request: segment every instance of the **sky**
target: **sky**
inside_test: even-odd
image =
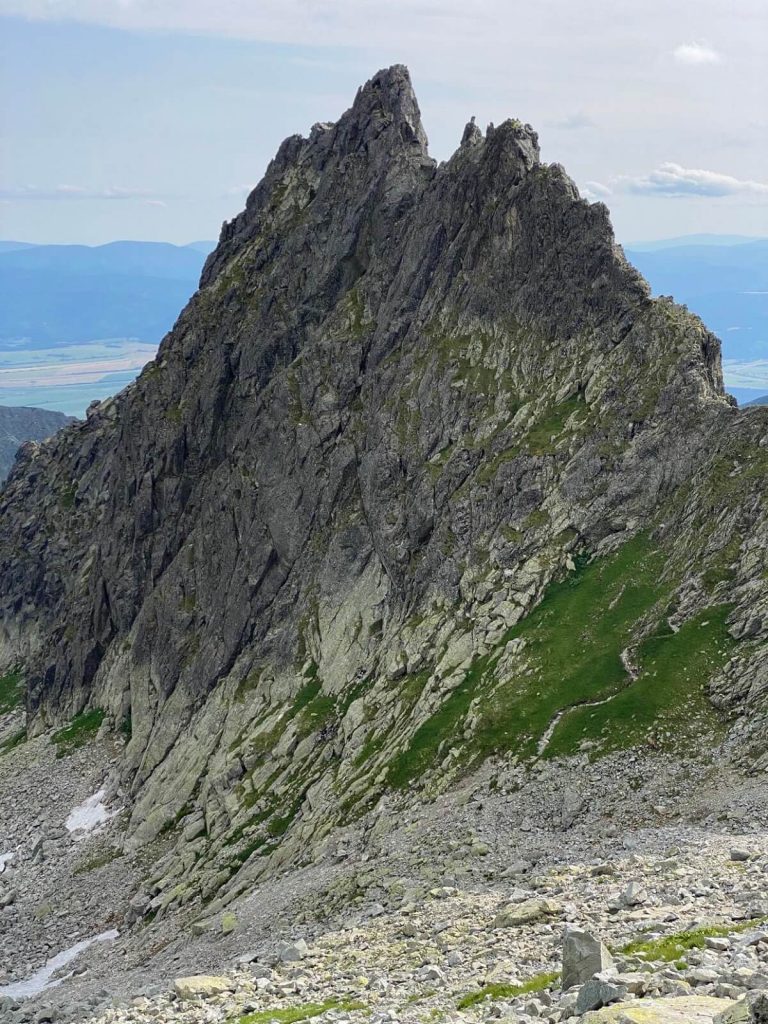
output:
[[[284,137],[337,117],[352,103],[357,87],[381,67],[404,62],[410,68],[434,158],[448,159],[472,114],[481,126],[516,116],[538,130],[544,161],[562,163],[588,198],[608,203],[618,239],[627,242],[703,232],[768,236],[768,3],[764,0],[486,0],[186,0],[0,0],[0,237],[43,243],[100,243],[119,238],[186,242],[217,237],[223,220],[234,217]]]

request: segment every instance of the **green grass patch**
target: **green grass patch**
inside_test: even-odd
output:
[[[706,683],[731,655],[735,643],[726,632],[727,606],[709,608],[672,633],[664,615],[675,583],[662,578],[668,556],[641,533],[608,557],[587,563],[578,558],[576,570],[549,587],[541,603],[522,621],[510,629],[495,650],[474,660],[464,679],[435,713],[414,734],[408,747],[393,760],[388,780],[400,789],[435,765],[461,737],[471,702],[480,695],[480,715],[470,740],[463,742],[462,764],[477,764],[491,754],[512,751],[522,756],[532,756],[557,713],[565,712],[544,751],[546,757],[577,752],[585,740],[594,741],[597,753],[630,746],[656,735],[662,745],[667,735],[678,741],[688,729],[720,728],[720,719],[706,698]],[[499,660],[511,640],[526,642],[513,675],[500,677]],[[638,676],[633,682],[622,660],[622,651],[634,645]],[[654,634],[639,642],[650,621],[660,623]],[[598,708],[585,705],[607,699]]]
[[[70,485],[62,490],[59,497],[59,501],[61,508],[67,511],[71,510],[75,506],[76,488],[74,485]]]
[[[22,703],[24,694],[23,681],[23,676],[20,668],[15,668],[5,675],[0,676],[0,715],[14,709]]]
[[[734,924],[706,926],[697,929],[660,937],[652,940],[631,942],[620,949],[620,953],[627,956],[632,955],[651,961],[676,962],[684,958],[689,951],[704,948],[706,939],[712,937],[724,937],[743,932],[764,923],[764,917]]]
[[[52,739],[57,748],[57,758],[68,756],[94,738],[104,719],[105,713],[101,708],[97,708],[82,712],[73,719],[70,724],[54,733]]]
[[[350,1011],[365,1009],[365,1004],[358,1001],[330,999],[320,1003],[309,1003],[298,1006],[260,1011],[244,1015],[237,1019],[238,1024],[268,1024],[273,1021],[283,1024],[293,1024],[300,1021],[311,1019],[331,1010]]]
[[[307,674],[308,680],[306,684],[300,689],[288,714],[289,719],[293,718],[308,706],[320,694],[322,683],[318,676],[317,670],[317,666],[313,665]]]
[[[584,739],[598,739],[601,751],[615,750],[650,738],[655,746],[679,745],[684,738],[694,738],[720,728],[720,720],[706,696],[706,683],[731,655],[736,643],[729,635],[726,622],[730,609],[727,605],[706,609],[682,625],[676,633],[662,627],[640,644],[638,659],[641,669],[638,678],[603,705],[576,709],[565,716],[553,734],[547,753],[552,755],[574,751]]]
[[[300,725],[300,731],[301,735],[307,735],[322,726],[332,718],[337,710],[336,699],[330,695],[319,694],[304,707],[301,714]]]
[[[390,783],[400,788],[435,763],[441,743],[461,735],[462,722],[474,697],[483,693],[483,711],[474,736],[466,746],[478,761],[496,751],[515,750],[523,754],[535,753],[537,741],[559,709],[620,689],[627,682],[621,655],[639,618],[649,610],[664,592],[658,581],[665,559],[644,534],[629,541],[612,556],[586,564],[580,563],[576,571],[550,586],[543,600],[527,617],[509,631],[495,650],[475,660],[461,683],[437,711],[414,734],[410,747],[393,762]],[[525,674],[498,681],[497,664],[508,642],[525,639]]]
[[[531,454],[540,455],[552,454],[564,431],[566,422],[575,412],[587,413],[587,407],[582,400],[574,398],[565,401],[547,411],[528,431],[524,439],[523,444]]]
[[[539,992],[547,988],[556,981],[560,976],[559,972],[545,972],[536,975],[524,982],[519,984],[492,983],[484,986],[478,991],[466,994],[457,1001],[457,1009],[462,1010],[480,1003],[487,998],[500,999],[513,998],[521,995]]]

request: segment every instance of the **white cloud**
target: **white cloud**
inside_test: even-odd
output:
[[[587,181],[581,191],[582,195],[590,201],[598,201],[606,198],[612,194],[612,189],[605,184],[595,181]]]
[[[380,25],[392,40],[402,35],[402,26],[407,24],[409,32],[427,38],[434,32],[449,32],[456,37],[473,28],[480,33],[492,19],[504,11],[506,0],[474,0],[469,4],[464,0],[392,0],[385,6],[378,0],[217,0],[216,4],[208,0],[0,0],[0,12],[34,20],[77,21],[130,30],[171,31],[278,42],[300,42],[319,45],[360,42],[373,23]]]
[[[727,385],[733,387],[758,388],[768,388],[768,360],[762,360],[744,361],[725,359],[723,363],[724,374]]]
[[[702,169],[685,168],[676,163],[668,162],[646,175],[636,176],[623,176],[615,179],[617,190],[642,195],[674,197],[690,196],[713,197],[740,196],[768,196],[768,183],[742,179],[729,175]]]
[[[719,53],[710,46],[706,44],[698,42],[691,42],[678,45],[673,51],[673,58],[680,63],[688,65],[697,65],[716,64],[721,62],[721,57]]]
[[[234,197],[241,198],[246,197],[252,191],[256,184],[240,184],[238,185],[234,185],[226,189],[224,194],[224,198]]]

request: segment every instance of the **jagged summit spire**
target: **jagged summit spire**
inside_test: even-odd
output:
[[[359,89],[353,105],[340,121],[340,127],[345,123],[362,128],[367,133],[376,137],[382,132],[382,120],[399,127],[402,140],[417,144],[427,154],[428,140],[422,124],[420,111],[407,66],[400,63],[379,71]]]

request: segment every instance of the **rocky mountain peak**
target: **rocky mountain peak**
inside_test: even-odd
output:
[[[18,465],[0,499],[0,664],[25,666],[30,732],[99,709],[106,729],[127,736],[117,779],[130,808],[125,847],[134,850],[183,821],[205,822],[206,843],[190,858],[182,829],[175,858],[160,880],[162,912],[199,897],[229,899],[261,876],[299,857],[381,798],[422,788],[431,795],[492,758],[530,759],[604,752],[697,729],[712,737],[726,730],[705,692],[745,707],[763,691],[739,681],[768,674],[759,645],[768,597],[754,558],[734,546],[729,525],[738,519],[743,536],[762,536],[762,411],[741,415],[724,397],[718,342],[688,310],[655,298],[616,246],[606,207],[584,200],[561,166],[542,164],[533,128],[508,120],[482,134],[471,126],[454,156],[438,167],[430,158],[407,70],[396,66],[373,77],[339,121],[287,139],[238,216],[226,224],[195,296],[133,387]]]
[[[361,144],[373,142],[384,131],[392,129],[397,132],[404,143],[415,147],[423,157],[427,156],[427,137],[422,124],[420,111],[408,69],[403,65],[395,65],[381,70],[359,89],[352,107],[339,121],[339,137],[345,138],[346,133],[359,139]]]

